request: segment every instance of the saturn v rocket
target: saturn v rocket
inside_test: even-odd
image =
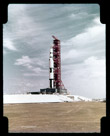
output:
[[[54,67],[53,54],[53,48],[51,46],[50,50],[49,63],[49,76],[50,84],[50,88],[54,88]]]

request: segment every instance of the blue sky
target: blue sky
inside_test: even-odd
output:
[[[100,9],[99,5],[95,4],[14,4],[10,4],[8,8],[8,22],[3,25],[3,52],[4,58],[3,62],[4,88],[4,94],[25,93],[29,91],[38,91],[42,88],[49,87],[49,72],[48,68],[49,64],[49,50],[53,42],[52,34],[59,38],[61,42],[61,58],[62,80],[64,84],[67,89],[71,94],[80,95],[91,98],[105,98],[105,50],[105,25],[100,23]]]

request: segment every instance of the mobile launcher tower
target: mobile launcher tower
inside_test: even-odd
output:
[[[60,40],[58,39],[54,36],[51,36],[54,38],[53,43],[53,45],[50,49],[49,64],[49,88],[41,89],[40,88],[40,93],[44,93],[48,94],[57,93],[61,94],[64,93],[66,94],[67,93],[67,89],[65,88],[63,83],[61,79],[61,53]]]

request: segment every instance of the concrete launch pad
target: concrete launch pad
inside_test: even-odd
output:
[[[56,93],[63,94],[67,93],[67,89],[62,89],[50,88],[43,88],[45,89],[40,89],[40,93],[43,94],[51,94]]]
[[[55,88],[43,88],[45,89],[40,89],[40,93],[43,94],[48,94],[57,93],[57,89]]]

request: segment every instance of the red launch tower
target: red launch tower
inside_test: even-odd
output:
[[[58,93],[60,93],[62,89],[63,91],[63,89],[66,90],[61,79],[61,53],[60,40],[54,36],[51,36],[54,38],[53,43],[54,44],[53,47],[53,54],[54,68],[54,86],[57,90]]]

